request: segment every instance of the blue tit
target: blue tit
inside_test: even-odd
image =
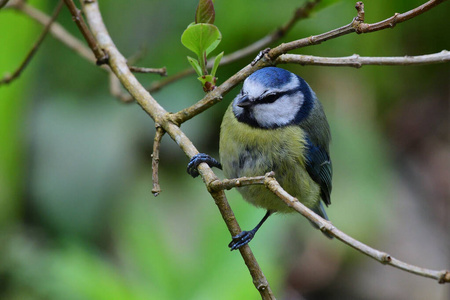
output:
[[[266,67],[255,72],[244,81],[242,89],[228,108],[221,123],[220,144],[220,163],[205,154],[198,154],[191,161],[187,171],[193,175],[199,175],[195,168],[202,162],[206,162],[211,166],[222,167],[226,178],[232,178],[260,176],[274,170],[276,179],[285,190],[319,215],[328,220],[323,204],[329,205],[332,186],[332,166],[329,154],[329,145],[331,138],[330,129],[321,104],[313,91],[303,78],[283,69],[274,67]],[[253,230],[242,232],[233,238],[229,246],[233,251],[248,243],[268,217],[275,212],[286,213],[295,211],[262,185],[251,185],[237,188],[244,199],[257,207],[265,208],[267,212],[264,217]]]

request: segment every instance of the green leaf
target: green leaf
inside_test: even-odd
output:
[[[187,56],[187,58],[189,62],[194,69],[196,71],[197,75],[201,76],[203,75],[202,72],[201,68],[199,64],[198,60],[195,59],[191,57]]]
[[[217,28],[217,30],[219,34],[218,38],[206,49],[206,56],[208,56],[218,45],[221,41],[221,39],[222,37],[220,32]]]
[[[187,48],[197,54],[200,60],[203,56],[205,50],[207,54],[216,48],[221,39],[221,35],[217,27],[211,24],[199,23],[201,24],[190,25],[183,33],[181,39],[182,44]]]
[[[217,55],[214,61],[213,67],[211,71],[211,76],[215,77],[216,72],[220,63],[220,61],[222,58],[224,54],[224,52],[221,52],[221,53]]]
[[[195,23],[204,23],[213,24],[215,19],[215,12],[213,2],[210,0],[200,0],[198,5],[197,8],[195,18]]]

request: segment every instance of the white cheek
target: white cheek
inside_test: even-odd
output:
[[[294,121],[295,118],[303,103],[303,96],[300,92],[296,95],[291,95],[282,97],[273,103],[256,105],[253,110],[255,118],[259,124],[263,127],[271,127],[275,125],[280,126],[287,125]]]

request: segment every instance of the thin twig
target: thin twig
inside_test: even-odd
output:
[[[194,74],[195,72],[193,68],[188,68],[173,75],[159,81],[152,83],[148,89],[147,90],[151,93],[158,91],[162,88],[187,76],[191,74]]]
[[[108,53],[110,58],[109,65],[123,85],[138,103],[154,121],[160,125],[190,158],[199,152],[192,143],[176,124],[171,122],[167,112],[145,89],[137,80],[128,67],[125,59],[115,46],[104,24],[96,1],[91,1],[88,3],[82,2],[88,23],[90,24],[93,34],[104,51]],[[248,245],[246,245],[239,250],[252,276],[254,284],[263,299],[275,299],[268,283]],[[227,201],[223,191],[211,193],[232,236],[238,234],[241,230],[231,209]],[[200,173],[205,182],[211,182],[218,179],[213,172],[207,165],[203,164],[199,168]]]
[[[131,71],[137,73],[151,73],[158,74],[162,76],[167,76],[167,71],[166,67],[160,68],[148,68],[132,66],[129,66],[130,70]]]
[[[442,50],[441,52],[426,55],[414,56],[390,57],[362,57],[356,54],[346,57],[321,57],[305,55],[285,54],[282,55],[275,60],[275,64],[297,64],[304,65],[327,66],[342,66],[359,68],[365,65],[376,65],[407,66],[443,63],[450,62],[450,52],[446,50]]]
[[[34,56],[47,35],[54,22],[58,16],[64,3],[61,0],[57,5],[52,15],[40,36],[31,49],[20,66],[16,69],[12,75],[5,75],[1,81],[0,79],[0,84],[7,84],[16,79],[20,76],[22,72],[27,66]]]
[[[277,47],[272,49],[267,55],[269,59],[273,61],[281,55],[293,50],[308,46],[315,45],[319,44],[325,41],[339,37],[356,31],[355,27],[357,23],[356,17],[352,22],[339,28],[331,30],[327,32],[317,35],[304,38],[287,43],[284,43]]]
[[[159,152],[161,140],[164,134],[164,129],[159,125],[161,124],[155,123],[156,131],[153,145],[152,162],[152,175],[153,187],[151,191],[152,193],[155,197],[159,195],[161,191],[161,189],[159,183],[159,178],[158,174],[159,166]]]
[[[76,24],[80,31],[83,35],[89,46],[97,59],[96,64],[99,65],[106,64],[108,61],[108,57],[107,53],[105,53],[99,48],[97,43],[89,29],[84,21],[84,20],[79,9],[77,8],[72,0],[64,0],[65,3],[69,10],[72,15],[73,20]]]
[[[356,20],[360,22],[364,22],[365,20],[365,19],[364,3],[361,1],[360,1],[356,3],[355,7],[357,11],[357,15]]]

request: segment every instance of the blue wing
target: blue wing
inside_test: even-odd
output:
[[[332,188],[332,164],[328,153],[326,150],[319,146],[314,145],[308,138],[307,141],[307,147],[305,155],[306,161],[306,169],[309,174],[314,181],[319,184],[321,192],[321,197],[324,202],[327,206],[331,204],[330,196]]]

